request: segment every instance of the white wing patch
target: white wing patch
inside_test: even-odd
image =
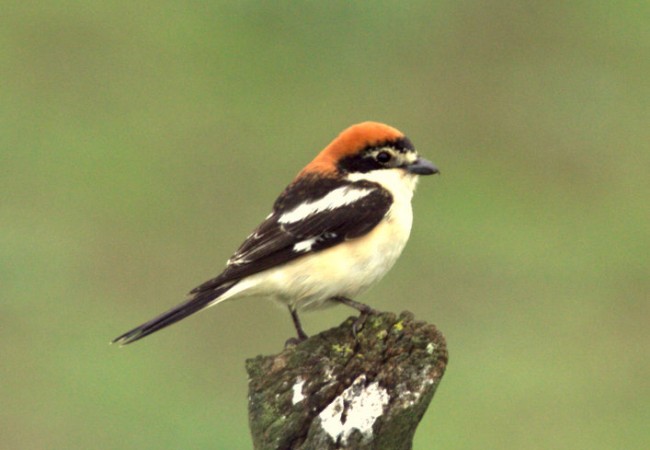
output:
[[[319,237],[315,237],[296,243],[293,247],[293,251],[298,252],[309,252],[317,241]]]
[[[318,236],[301,241],[293,245],[293,251],[298,252],[307,252],[311,251],[314,245],[321,242],[325,240],[329,240],[337,238],[337,233],[331,232],[324,232]]]
[[[277,223],[285,224],[298,222],[312,215],[323,211],[335,209],[352,203],[370,194],[375,189],[360,189],[346,186],[335,189],[320,199],[312,202],[306,202],[301,204],[292,210],[283,214],[279,219]]]

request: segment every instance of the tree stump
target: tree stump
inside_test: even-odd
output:
[[[405,312],[398,317],[392,313],[371,314],[354,337],[352,329],[357,317],[350,317],[338,327],[323,332],[295,345],[290,345],[277,355],[261,356],[247,360],[246,366],[249,377],[249,420],[255,450],[304,450],[365,449],[408,450],[412,448],[413,435],[432,398],[445,370],[448,358],[444,337],[434,326],[414,320],[411,313]]]

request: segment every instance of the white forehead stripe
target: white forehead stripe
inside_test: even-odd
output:
[[[315,201],[302,203],[292,210],[282,215],[278,220],[279,223],[284,224],[298,222],[312,215],[323,211],[335,209],[355,202],[371,193],[375,189],[361,189],[346,186],[335,189],[320,199]]]

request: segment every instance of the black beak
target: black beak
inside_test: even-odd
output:
[[[419,158],[411,164],[406,166],[406,170],[410,173],[421,175],[430,175],[439,173],[439,169],[431,162],[423,158]]]

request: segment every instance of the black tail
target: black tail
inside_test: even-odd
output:
[[[161,329],[173,324],[182,319],[203,309],[237,283],[235,281],[221,286],[216,289],[198,293],[170,310],[139,326],[114,339],[112,342],[121,345],[129,344],[147,336]]]

